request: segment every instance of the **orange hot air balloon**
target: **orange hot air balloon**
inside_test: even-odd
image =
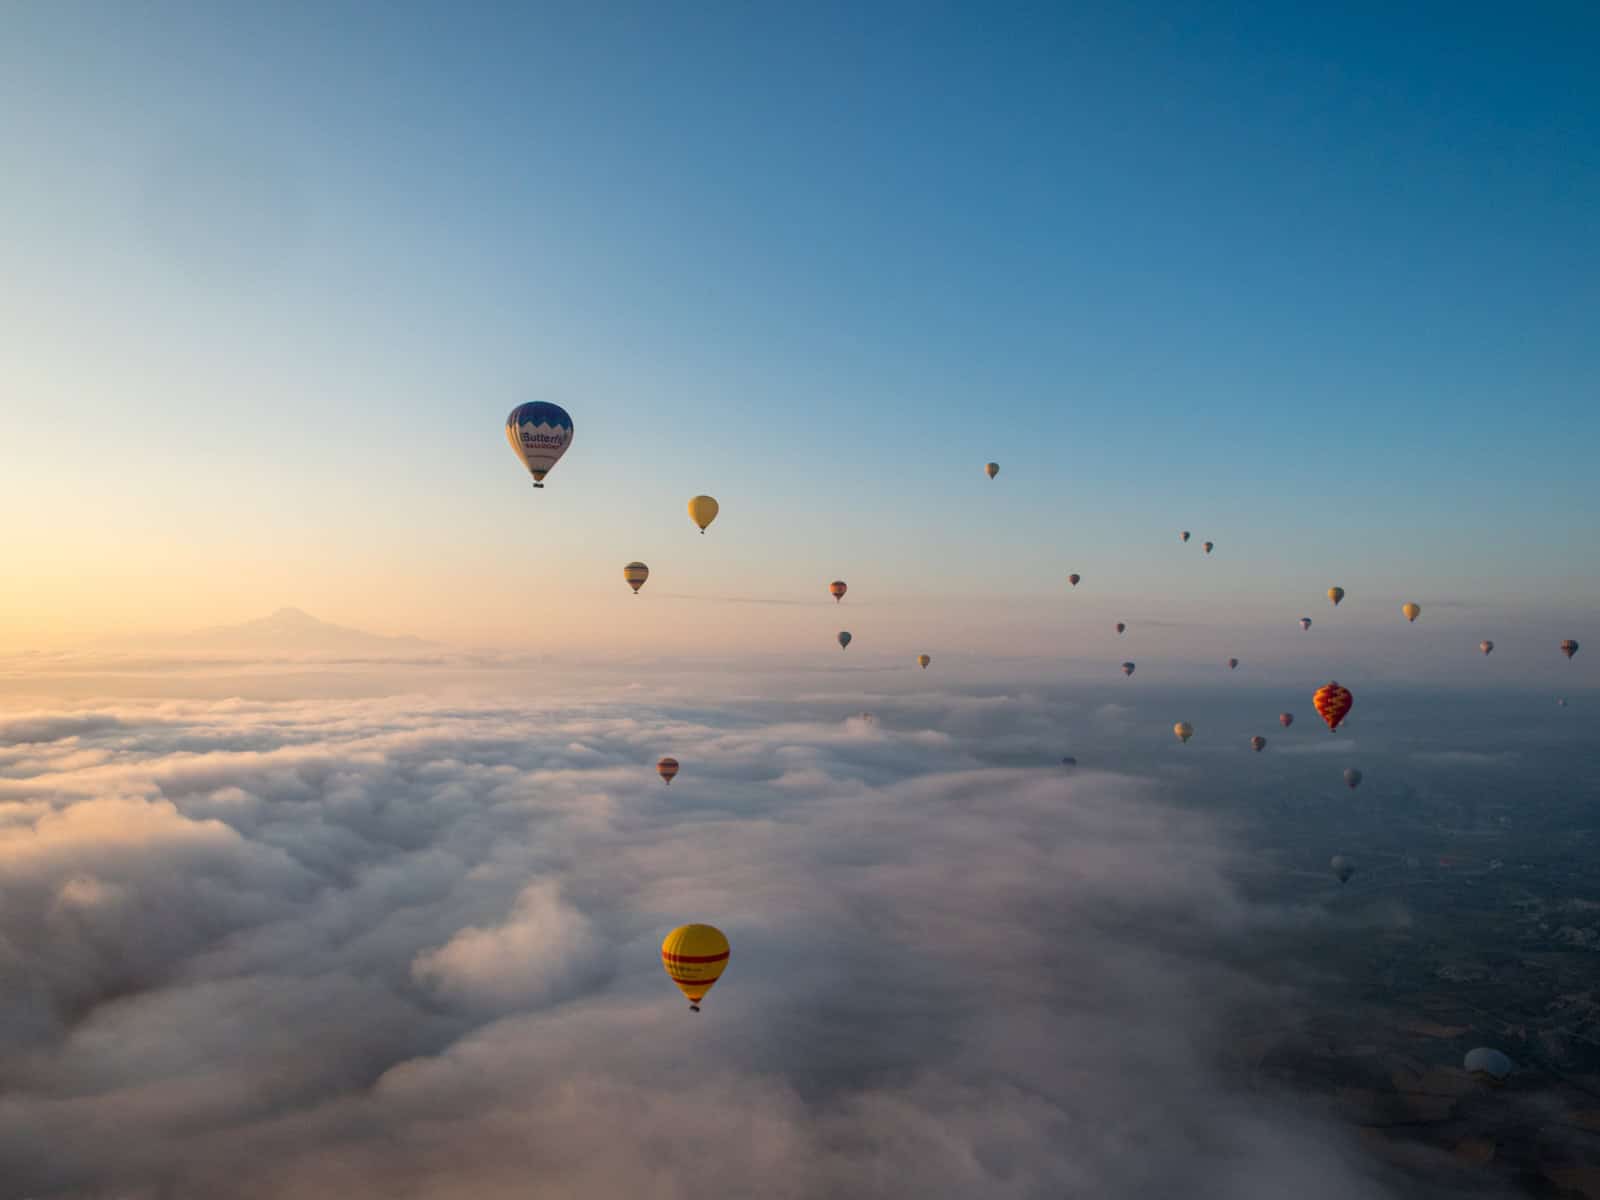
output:
[[[1314,692],[1313,701],[1314,706],[1331,731],[1335,731],[1345,718],[1353,703],[1353,697],[1350,691],[1333,680]]]
[[[829,591],[838,603],[847,590],[847,584],[841,580],[835,580],[829,584]]]
[[[691,1011],[699,1012],[701,1000],[724,972],[731,953],[727,937],[715,927],[703,924],[691,924],[676,928],[665,937],[661,949],[663,966],[669,977],[690,1002]]]
[[[1407,603],[1401,605],[1402,613],[1409,622],[1414,622],[1420,614],[1421,610],[1420,606],[1414,603]]]
[[[669,785],[680,769],[678,761],[672,757],[662,757],[657,764],[657,771],[665,783]]]

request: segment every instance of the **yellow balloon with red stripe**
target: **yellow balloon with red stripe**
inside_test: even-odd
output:
[[[632,587],[633,592],[637,594],[646,581],[649,575],[649,569],[646,564],[638,561],[627,563],[623,569],[624,580]]]
[[[730,947],[726,936],[714,926],[696,923],[680,926],[666,936],[661,949],[663,965],[668,975],[688,999],[692,1010],[698,1012],[700,1002],[725,970],[730,954]]]

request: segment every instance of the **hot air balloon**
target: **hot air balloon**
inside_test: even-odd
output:
[[[926,653],[918,655],[916,660],[921,668],[925,670],[931,661],[931,657]]]
[[[842,631],[837,634],[837,640],[842,649],[847,647],[852,640],[852,634],[847,631]]]
[[[1312,625],[1312,619],[1308,617],[1303,617],[1298,621],[1303,631],[1309,630]]]
[[[1484,640],[1479,643],[1480,651],[1486,656],[1490,654],[1494,648],[1494,643],[1489,640]]]
[[[1281,726],[1286,728],[1292,726],[1294,719],[1293,714],[1288,712],[1280,713],[1278,720]]]
[[[1191,532],[1186,530],[1180,533],[1180,541],[1183,543],[1187,543],[1191,537]]]
[[[1203,550],[1206,555],[1210,555],[1214,547],[1214,543],[1209,541],[1203,542]]]
[[[1115,630],[1119,636],[1124,633],[1127,627],[1125,623],[1121,622],[1117,622],[1115,625]]]
[[[847,584],[841,580],[835,580],[829,584],[829,591],[838,603],[847,590]]]
[[[1076,573],[1068,575],[1068,581],[1071,586],[1076,587],[1082,577]]]
[[[1134,673],[1136,664],[1130,661],[1126,661],[1121,664],[1122,673],[1128,678]]]
[[[1345,590],[1341,587],[1335,586],[1329,588],[1326,594],[1331,603],[1336,607],[1341,602],[1345,594]]]
[[[1313,698],[1314,706],[1331,731],[1335,731],[1347,714],[1353,703],[1353,697],[1349,690],[1342,687],[1335,681],[1331,681],[1315,692]]]
[[[1181,742],[1186,743],[1193,735],[1193,728],[1188,722],[1180,721],[1174,725],[1173,730],[1175,734]]]
[[[1570,661],[1581,647],[1576,640],[1571,639],[1565,639],[1560,644],[1560,650]]]
[[[1225,661],[1230,670],[1236,669],[1239,664],[1239,659],[1231,657]]]
[[[701,1000],[723,973],[730,956],[730,948],[726,936],[715,927],[704,924],[688,924],[673,930],[663,941],[661,951],[663,965],[667,974],[689,1000],[691,1011],[699,1012]]]
[[[658,760],[657,767],[658,773],[663,780],[668,786],[679,771],[679,763],[675,758],[668,756]]]
[[[688,502],[688,513],[692,520],[699,528],[702,535],[717,516],[719,511],[719,505],[715,499],[706,495],[697,495]]]
[[[515,407],[508,416],[505,428],[508,444],[533,477],[533,487],[542,488],[544,478],[569,448],[574,434],[573,423],[568,413],[559,406],[544,402],[528,402]]]
[[[1353,790],[1358,787],[1363,778],[1363,774],[1359,769],[1353,768],[1346,768],[1343,773],[1343,777],[1347,787]]]
[[[1265,747],[1267,743],[1266,739],[1262,736],[1257,735],[1250,739],[1250,744],[1253,750],[1259,753]]]
[[[1349,859],[1342,855],[1336,855],[1330,861],[1330,868],[1341,884],[1345,884],[1353,874],[1355,869],[1354,864]]]
[[[992,480],[997,475],[999,468],[998,462],[988,462],[985,466],[985,471],[988,477]]]
[[[1402,605],[1402,613],[1409,622],[1414,622],[1417,618],[1421,611],[1420,606],[1414,603],[1407,603]]]
[[[1074,756],[1066,756],[1062,758],[1062,764],[1068,766],[1077,766],[1077,761]]]
[[[1469,1051],[1464,1058],[1463,1067],[1473,1077],[1494,1085],[1502,1084],[1512,1072],[1513,1065],[1510,1059],[1499,1050],[1483,1047],[1478,1047]]]
[[[636,595],[649,577],[649,568],[642,562],[635,561],[626,564],[623,570],[624,579],[631,587]]]

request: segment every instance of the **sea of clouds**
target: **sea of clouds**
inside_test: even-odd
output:
[[[1205,807],[1183,802],[1184,773],[1060,767],[1062,702],[1042,694],[931,687],[834,701],[749,679],[690,689],[649,677],[596,690],[535,684],[308,699],[128,699],[0,708],[0,1197],[74,1197],[787,1197],[1371,1197],[1417,1193],[1382,1175],[1351,1132],[1285,1096],[1252,1089],[1220,1065],[1219,1044],[1241,1006],[1276,1004],[1281,986],[1239,967],[1241,940],[1317,916],[1245,899],[1233,880],[1243,852]],[[734,947],[728,971],[696,1016],[659,968],[660,938],[688,920],[719,925]],[[1072,710],[1079,730],[1119,728],[1133,710],[1102,699]],[[684,763],[670,788],[652,770],[665,752]]]

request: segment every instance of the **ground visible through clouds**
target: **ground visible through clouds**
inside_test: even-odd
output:
[[[1565,708],[1533,692],[1480,700],[1372,689],[1340,735],[1326,734],[1302,696],[1292,730],[1275,724],[1287,694],[1257,685],[1155,692],[905,672],[636,668],[578,672],[538,662],[266,665],[9,660],[0,682],[0,1197],[660,1197],[741,1196],[1104,1196],[1335,1197],[1600,1194],[1600,802],[1584,695]],[[718,924],[734,947],[729,970],[696,1017],[659,969],[661,936],[687,920]],[[1465,1049],[1501,1047],[1520,1067],[1508,1087],[1489,1090],[1458,1070]],[[1326,869],[1335,852],[1359,864],[1342,890]],[[670,789],[652,771],[662,753],[684,763]],[[1180,717],[1198,727],[1188,747],[1169,733]],[[1348,764],[1367,775],[1354,793],[1339,778]]]

